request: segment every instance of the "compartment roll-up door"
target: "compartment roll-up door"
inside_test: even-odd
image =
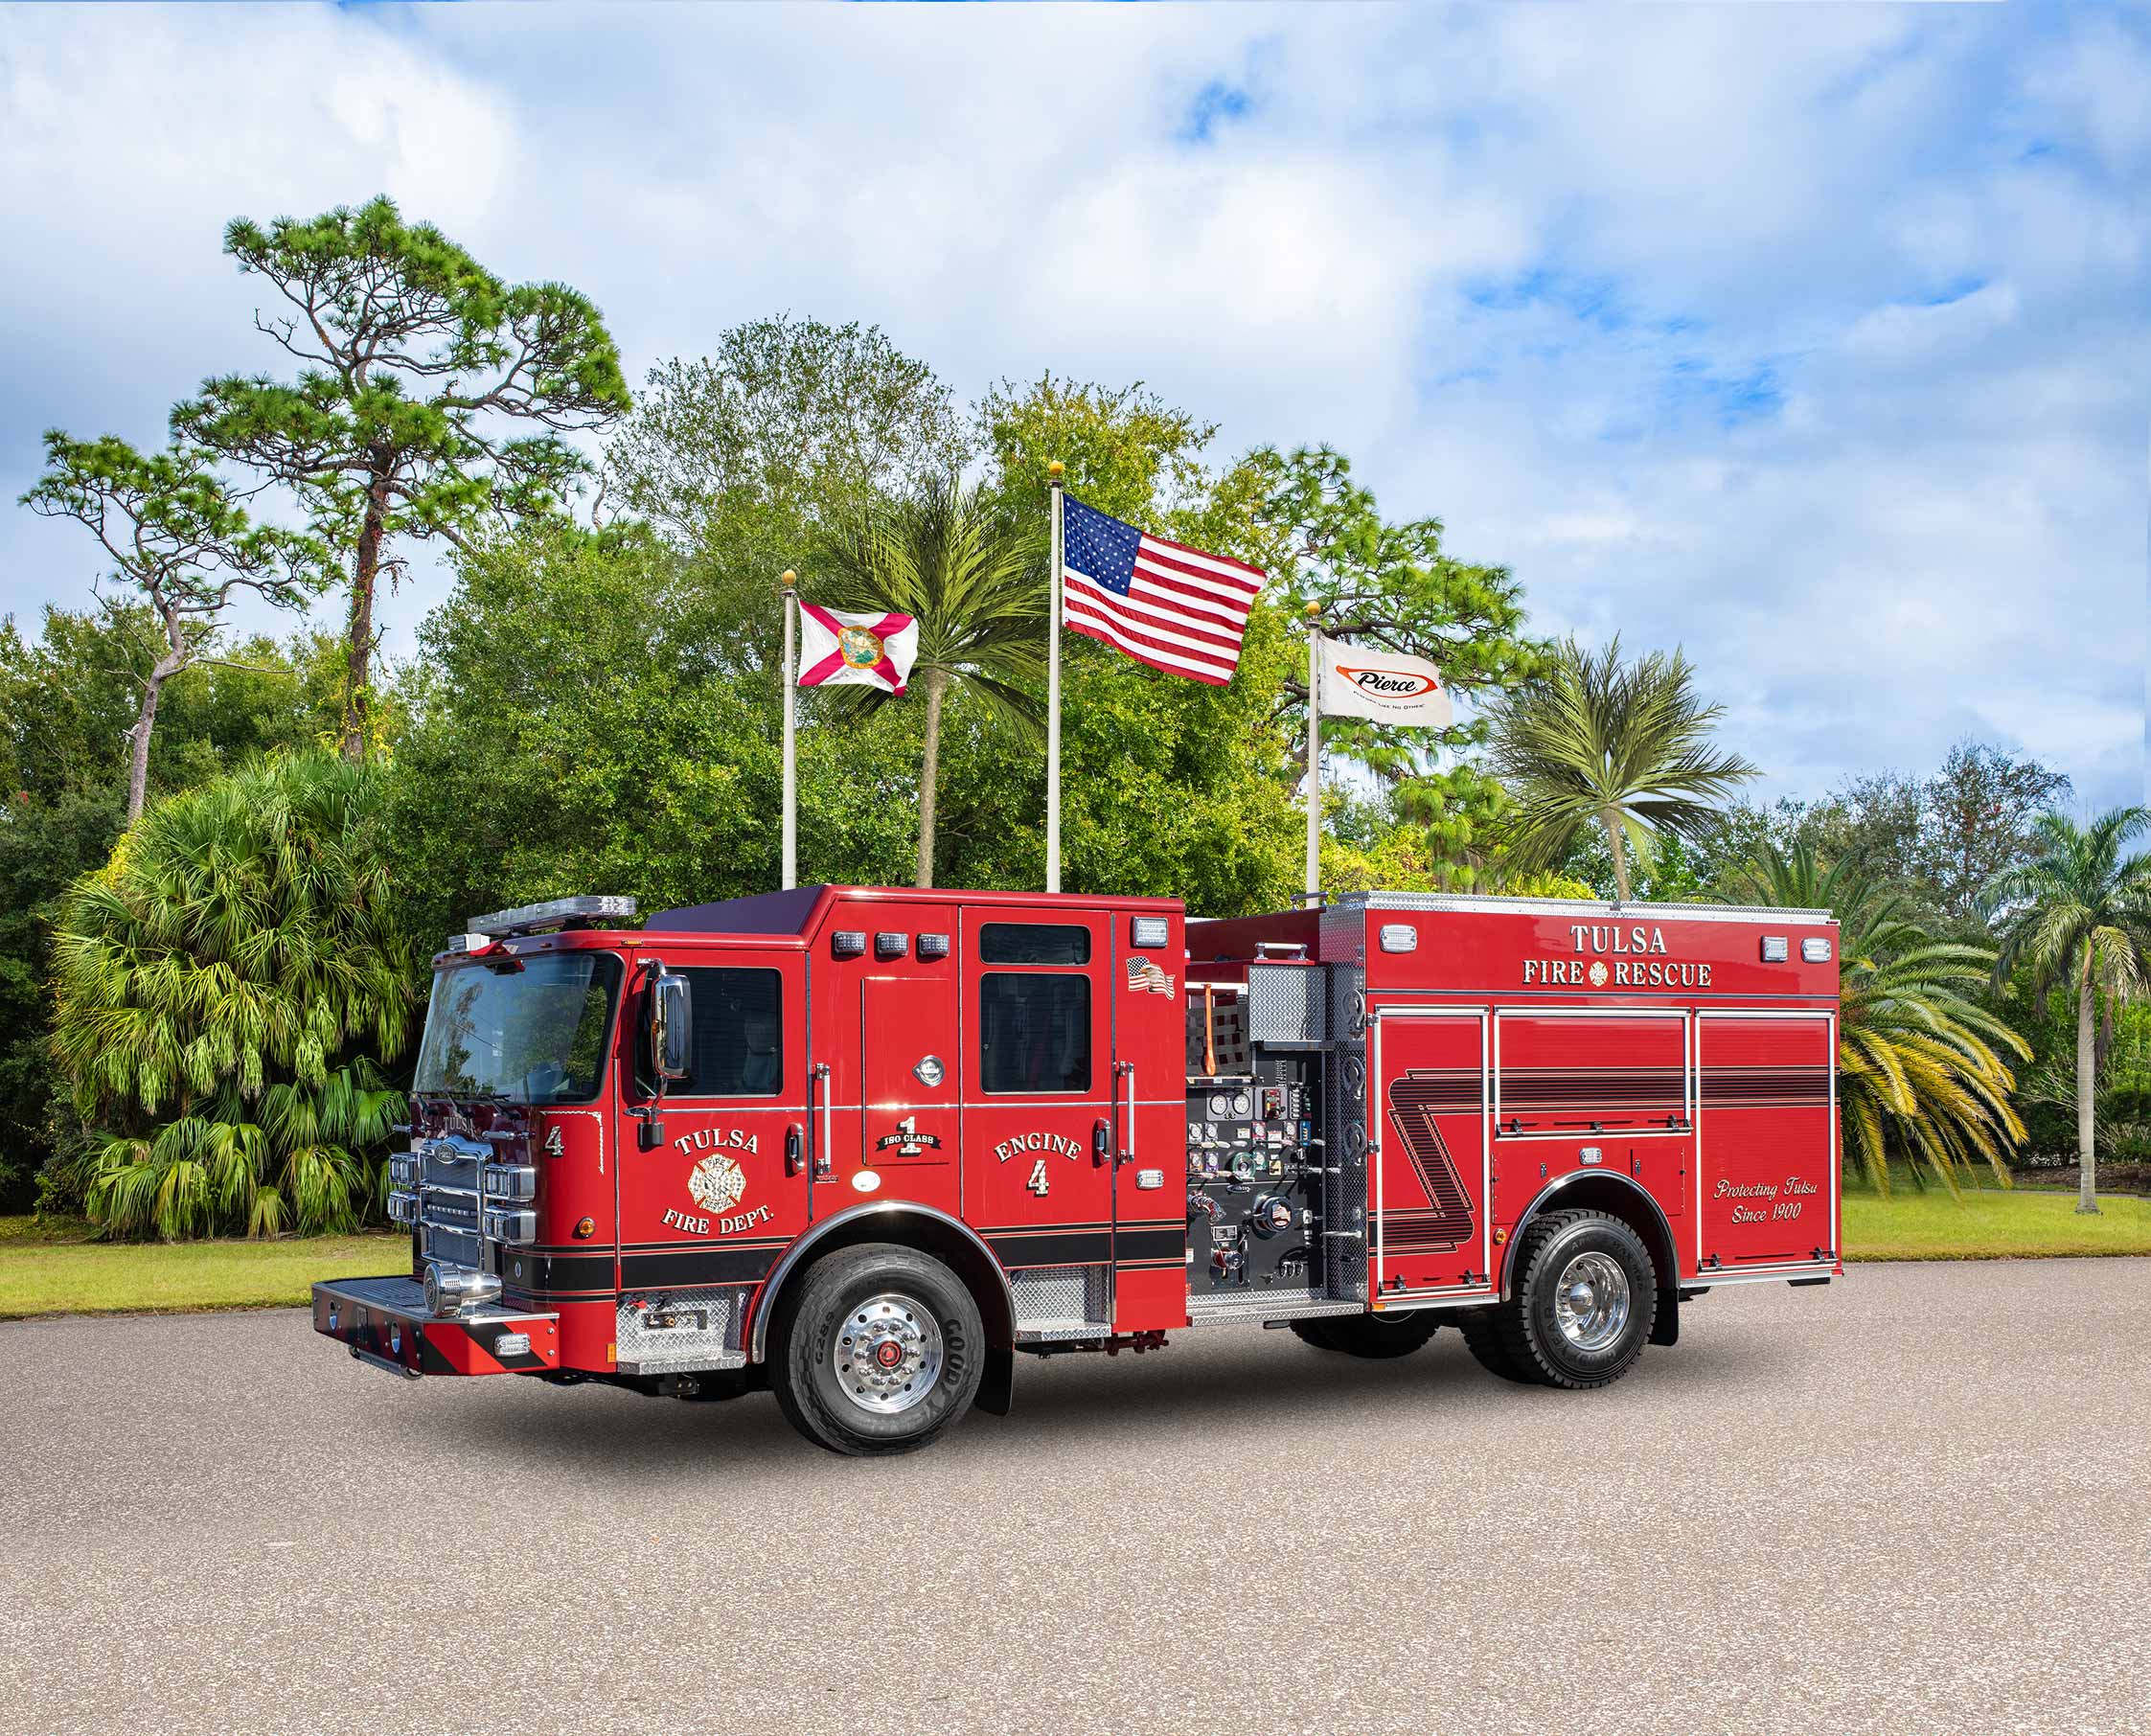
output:
[[[1679,1131],[1688,1123],[1686,1019],[1680,1014],[1577,1016],[1502,1013],[1499,1021],[1499,1067],[1496,1110],[1497,1133],[1511,1136],[1555,1136],[1577,1132]]]
[[[1827,1262],[1837,1252],[1837,1179],[1834,1096],[1834,1021],[1824,1015],[1761,1015],[1705,1014],[1698,1016],[1699,1116],[1697,1164],[1699,1255],[1718,1268]]]

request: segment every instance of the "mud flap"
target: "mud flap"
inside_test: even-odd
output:
[[[1681,1292],[1677,1286],[1661,1286],[1658,1292],[1658,1304],[1652,1331],[1648,1342],[1653,1345],[1670,1346],[1677,1343],[1679,1336],[1679,1305]]]
[[[1014,1352],[1006,1347],[990,1347],[987,1352],[981,1382],[974,1400],[974,1407],[988,1414],[1004,1417],[1011,1412],[1013,1397]]]

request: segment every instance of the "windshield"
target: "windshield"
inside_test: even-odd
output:
[[[587,1101],[596,1095],[604,1071],[606,1039],[623,969],[617,956],[583,951],[529,958],[516,970],[475,964],[444,969],[437,974],[414,1080],[415,1092],[459,1096],[500,1096],[530,1104]]]

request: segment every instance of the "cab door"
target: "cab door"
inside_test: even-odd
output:
[[[759,1283],[782,1247],[806,1226],[808,1207],[804,970],[799,953],[706,951],[667,960],[667,969],[687,978],[692,995],[692,1062],[689,1076],[671,1085],[657,1108],[664,1135],[657,1149],[641,1150],[641,1122],[624,1115],[621,1125],[619,1235],[623,1292]],[[623,1096],[631,1108],[652,1108],[645,1039],[650,978],[644,974],[634,987],[635,1052],[642,1075]]]
[[[828,1046],[834,1058],[826,1084],[835,1107],[824,1129],[816,1129],[814,1217],[824,1218],[869,1199],[914,1200],[955,1216],[960,1214],[957,1158],[960,1148],[959,980],[952,907],[906,903],[883,908],[875,920],[894,925],[872,930],[870,951],[855,974],[836,981],[832,991],[836,1020],[851,1031]]]
[[[1031,1327],[1029,1298],[1037,1296],[1041,1329],[1110,1321],[1114,1180],[1111,932],[1105,914],[1061,910],[967,910],[963,933],[964,1213],[1010,1272],[1018,1296],[1019,1326]]]

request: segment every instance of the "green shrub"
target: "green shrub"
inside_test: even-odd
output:
[[[403,1105],[381,1074],[412,1039],[421,958],[394,913],[378,769],[316,753],[268,760],[152,806],[103,869],[77,879],[63,902],[55,939],[54,1049],[90,1142],[80,1168],[88,1214],[114,1235],[172,1240],[219,1233],[331,1232],[351,1228],[376,1208],[382,1149]]]

